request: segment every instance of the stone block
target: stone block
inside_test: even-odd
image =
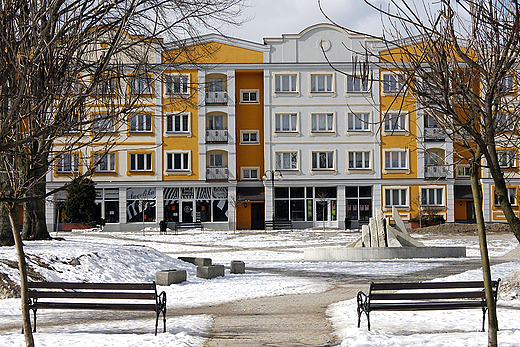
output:
[[[225,273],[225,270],[224,265],[211,265],[207,266],[198,266],[197,269],[196,276],[201,278],[208,279],[214,278],[217,277],[224,277]]]
[[[186,281],[187,277],[186,270],[174,270],[176,269],[172,270],[157,271],[155,275],[155,281],[157,285],[166,286],[170,286],[168,285],[173,284],[180,283]]]
[[[245,263],[242,261],[231,261],[230,269],[230,273],[235,274],[244,274],[245,272]]]
[[[197,266],[207,266],[212,265],[212,259],[208,258],[204,258],[188,257],[178,257],[178,259],[193,264]]]

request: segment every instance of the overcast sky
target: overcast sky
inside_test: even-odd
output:
[[[320,11],[316,0],[247,0],[249,7],[244,10],[243,18],[251,19],[239,28],[228,28],[225,32],[231,36],[256,42],[263,43],[263,38],[280,37],[284,34],[295,34],[314,24],[328,22]],[[354,29],[375,34],[380,34],[380,16],[361,0],[322,0],[322,5],[325,11],[336,21],[341,25]],[[387,1],[380,1],[381,4]]]

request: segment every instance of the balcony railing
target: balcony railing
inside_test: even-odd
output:
[[[441,165],[426,165],[425,168],[424,177],[426,178],[435,179],[442,178],[446,178],[447,173],[447,169],[445,166]]]
[[[207,129],[206,132],[206,142],[209,143],[227,143],[228,141],[228,133],[227,129]]]
[[[206,104],[227,104],[228,99],[226,91],[215,91],[211,92],[206,92]]]
[[[206,180],[228,180],[229,176],[229,172],[228,167],[208,167],[206,171]]]
[[[429,140],[436,141],[443,140],[447,137],[445,133],[441,128],[437,127],[426,127],[428,128],[424,128],[424,136],[425,140]]]

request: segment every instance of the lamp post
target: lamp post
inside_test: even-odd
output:
[[[272,197],[272,219],[271,219],[274,223],[275,217],[275,200],[274,187],[275,177],[277,176],[279,180],[283,180],[283,176],[281,172],[276,170],[271,170],[269,169],[264,172],[264,175],[262,179],[265,181],[269,180],[271,181]],[[270,174],[270,178],[269,179],[268,174]]]

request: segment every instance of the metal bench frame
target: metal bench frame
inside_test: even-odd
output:
[[[487,307],[483,281],[464,281],[462,282],[446,282],[394,283],[371,283],[368,295],[361,291],[358,292],[357,299],[358,329],[360,325],[362,312],[366,314],[368,326],[370,332],[370,311],[404,311],[437,310],[469,309],[476,308],[482,309],[483,315],[482,331],[484,331],[484,324]],[[500,279],[496,281],[492,281],[493,295],[496,304],[499,283]],[[409,292],[394,292],[400,290],[405,290]]]
[[[33,331],[36,332],[36,314],[38,309],[83,309],[106,310],[147,311],[154,311],[156,314],[155,331],[155,335],[157,335],[159,317],[162,312],[163,319],[164,331],[166,333],[166,294],[163,290],[158,296],[155,282],[149,283],[84,283],[62,282],[29,282],[29,309],[33,311],[34,321],[34,326]],[[103,301],[96,301],[98,299]]]

